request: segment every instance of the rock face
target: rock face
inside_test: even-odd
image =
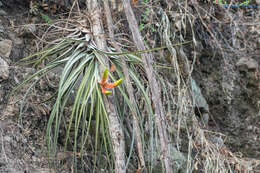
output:
[[[9,67],[6,61],[4,60],[0,57],[0,82],[2,80],[6,80],[9,76]]]
[[[197,71],[193,75],[194,79],[201,90],[201,92],[208,104],[210,112],[221,129],[221,132],[228,136],[228,140],[225,141],[225,145],[229,147],[242,152],[246,157],[255,158],[260,158],[260,145],[259,141],[260,131],[260,101],[260,59],[256,56],[244,56],[240,57],[231,55],[226,55],[223,59],[219,56],[212,58],[211,57],[202,55],[200,58],[200,64]],[[197,103],[204,103],[203,99],[198,99]],[[221,144],[221,141],[214,139],[213,142]]]
[[[10,56],[11,51],[12,47],[12,41],[10,40],[6,40],[8,39],[0,41],[0,56],[2,57],[6,57],[6,58]]]

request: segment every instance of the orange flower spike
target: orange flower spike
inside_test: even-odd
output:
[[[101,85],[101,89],[102,93],[106,93],[107,90],[102,86]]]
[[[100,84],[102,93],[108,95],[112,94],[112,91],[106,90],[108,89],[112,89],[120,84],[123,80],[122,78],[118,80],[115,82],[111,83],[107,83],[108,73],[108,69],[105,69],[105,72],[104,70],[102,78],[100,82],[97,82]]]
[[[105,84],[108,77],[108,69],[104,69],[106,70],[103,72],[103,75],[101,81],[99,82],[101,85]]]
[[[107,91],[103,94],[110,95],[113,93],[111,91]]]
[[[133,5],[139,0],[132,0],[132,5]]]
[[[121,79],[120,79],[113,83],[115,83],[115,86],[117,86],[122,83],[123,79],[122,77]]]
[[[104,88],[112,89],[120,84],[123,80],[122,78],[116,81],[117,82],[110,83],[106,83],[104,84]]]
[[[101,89],[102,93],[108,95],[113,94],[111,93],[113,92],[109,91],[103,87],[101,87]]]

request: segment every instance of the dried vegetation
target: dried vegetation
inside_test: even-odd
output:
[[[237,152],[232,152],[225,143],[227,136],[223,134],[208,105],[193,78],[193,72],[203,56],[221,59],[223,68],[227,75],[225,81],[230,81],[229,56],[259,56],[259,13],[253,9],[225,9],[220,5],[205,1],[183,1],[139,0],[131,3],[138,23],[138,31],[133,26],[124,10],[126,1],[105,4],[106,11],[88,8],[88,10],[80,8],[77,2],[73,3],[70,14],[64,19],[53,20],[53,24],[42,26],[45,32],[36,34],[40,41],[38,47],[49,47],[48,49],[23,60],[27,63],[35,63],[42,67],[40,73],[33,73],[42,77],[50,69],[55,69],[62,74],[60,78],[52,72],[47,75],[45,79],[52,88],[57,89],[55,105],[46,111],[41,104],[35,107],[38,111],[50,115],[47,132],[49,149],[54,158],[58,156],[56,148],[69,150],[70,155],[65,157],[73,157],[74,170],[83,171],[109,172],[115,169],[118,172],[139,172],[144,169],[149,172],[212,172],[216,173],[235,172],[253,172],[260,164],[260,160],[245,158]],[[110,74],[113,80],[122,77],[126,78],[122,86],[113,91],[113,98],[102,95],[97,84],[101,72],[110,65],[115,65],[116,72]],[[101,47],[93,25],[98,24],[93,22],[93,10],[101,15],[100,31],[107,44]],[[115,147],[124,147],[117,144],[115,140],[110,138],[115,132],[119,140],[124,140],[125,144],[124,152]],[[120,132],[111,131],[112,124],[111,113],[118,122],[116,126]],[[27,105],[30,101],[30,96],[21,103]],[[112,12],[111,18],[107,19],[108,9]],[[59,158],[56,164],[66,164],[67,160],[61,163]],[[134,37],[139,31],[143,37]],[[227,89],[225,95],[231,95],[231,91]],[[136,52],[146,48],[147,52]],[[55,83],[54,79],[59,80],[59,86]],[[101,3],[98,8],[105,9]],[[196,113],[196,106],[200,112]]]

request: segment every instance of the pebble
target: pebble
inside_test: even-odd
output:
[[[9,75],[9,66],[5,60],[0,57],[0,81],[3,80],[4,80],[8,79]]]
[[[243,69],[245,67],[249,70],[254,70],[258,69],[258,65],[257,61],[249,57],[244,57],[240,58],[236,64],[236,66],[240,67],[240,69]]]
[[[0,41],[0,56],[8,58],[10,55],[12,47],[12,41],[10,40],[5,39],[5,40]]]

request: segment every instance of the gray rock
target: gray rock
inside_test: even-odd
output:
[[[201,107],[202,107],[206,110],[209,111],[209,107],[206,100],[202,94],[200,89],[196,83],[196,81],[195,80],[191,78],[191,82],[193,95],[194,101],[196,105],[196,106]]]
[[[206,125],[208,125],[209,115],[210,114],[206,113],[206,112],[210,111],[209,110],[209,107],[206,100],[202,94],[200,89],[198,85],[197,85],[195,80],[192,77],[191,80],[192,91],[193,99],[194,104],[195,102],[196,107],[201,108],[202,108],[206,111],[204,114],[202,111],[203,115],[202,116],[202,122]]]
[[[3,5],[3,4],[0,0],[0,7],[4,6]]]
[[[171,146],[170,148],[170,152],[171,152],[170,156],[172,156],[171,160],[171,164],[172,162],[174,166],[174,171],[172,172],[179,172],[181,173],[186,172],[185,169],[186,164],[185,164],[187,161],[186,157],[182,154],[184,153],[182,153],[175,148],[176,147]]]
[[[218,148],[222,148],[224,144],[224,142],[222,138],[214,136],[214,137],[211,138],[211,140]]]
[[[2,78],[2,80],[4,80],[8,79],[9,75],[9,66],[5,60],[3,60],[0,56],[0,82]]]
[[[9,136],[5,136],[4,139],[4,141],[9,142],[13,141],[11,140],[13,139]]]
[[[23,44],[23,40],[21,38],[17,37],[15,33],[11,32],[8,32],[8,35],[11,40],[12,40],[15,45],[19,45]]]
[[[0,25],[0,32],[4,32],[4,28],[3,25]]]
[[[0,9],[0,15],[7,15],[7,14],[4,10]]]
[[[245,68],[249,70],[254,70],[258,69],[258,65],[257,61],[249,57],[244,57],[240,58],[238,62],[237,61],[236,66],[238,66],[240,70],[244,70],[244,68]]]
[[[12,41],[10,40],[6,40],[8,39],[0,41],[0,56],[5,57],[6,57],[6,58],[10,56],[11,51],[12,47]]]

